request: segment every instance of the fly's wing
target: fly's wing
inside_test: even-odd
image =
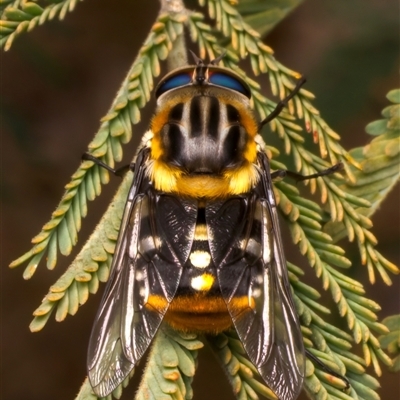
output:
[[[178,287],[183,266],[188,258],[193,239],[197,210],[191,203],[184,203],[173,197],[156,195],[144,174],[145,162],[144,158],[136,168],[135,177],[123,216],[121,227],[111,268],[111,272],[92,331],[89,345],[87,362],[88,376],[95,394],[100,397],[105,397],[110,393],[122,382],[145,352],[152,340]]]
[[[281,400],[292,400],[297,398],[302,387],[305,366],[303,342],[298,319],[291,293],[281,241],[274,196],[268,170],[264,167],[266,172],[253,195],[246,197],[239,197],[211,205],[205,210],[212,257],[217,269],[218,278],[222,294],[240,339],[250,359],[257,368],[263,379]]]

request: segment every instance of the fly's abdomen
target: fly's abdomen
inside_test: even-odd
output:
[[[166,321],[175,329],[192,332],[218,333],[229,329],[232,325],[232,316],[229,312],[222,293],[217,271],[220,266],[215,265],[209,245],[210,239],[206,223],[206,215],[205,208],[199,208],[198,212],[193,244],[188,259],[183,268],[180,282],[175,296],[169,307],[165,317]],[[234,285],[234,292],[231,297],[230,304],[236,316],[253,308],[255,304],[253,297],[253,291],[249,291],[248,281],[245,274],[244,278]],[[233,254],[232,262],[237,264],[238,259],[249,260],[256,263],[260,256],[253,248],[254,239],[245,240],[242,232],[238,232],[238,240],[231,243],[232,249],[225,251]],[[249,230],[250,234],[259,237],[258,224],[254,224],[253,228]],[[232,273],[237,274],[237,269],[232,265],[225,265],[227,275],[232,267]],[[244,272],[246,267],[240,263]],[[257,265],[253,270],[259,270]]]
[[[165,317],[166,321],[174,328],[183,331],[216,333],[227,329],[233,324],[221,294],[216,273],[216,269],[211,257],[208,240],[204,208],[199,208],[197,221],[192,249],[188,259],[183,269],[180,283],[176,294]]]

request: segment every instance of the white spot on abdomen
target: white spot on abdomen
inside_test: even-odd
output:
[[[190,254],[190,261],[194,267],[201,269],[203,269],[209,266],[211,260],[211,256],[210,253],[206,251],[196,250]]]
[[[210,274],[205,273],[199,276],[192,278],[191,283],[192,288],[199,291],[209,291],[211,288],[214,282],[214,277]]]

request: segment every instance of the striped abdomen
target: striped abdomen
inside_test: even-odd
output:
[[[193,243],[189,257],[183,269],[180,283],[176,294],[165,317],[166,321],[174,328],[183,331],[217,333],[230,328],[232,324],[226,305],[222,297],[217,278],[216,269],[212,259],[209,247],[204,208],[199,208]]]

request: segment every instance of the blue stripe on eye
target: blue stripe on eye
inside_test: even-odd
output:
[[[177,88],[186,85],[190,83],[192,79],[192,75],[187,73],[183,73],[174,76],[169,79],[162,84],[157,91],[156,95],[157,97],[169,90]]]
[[[228,88],[239,92],[248,97],[250,97],[250,93],[248,88],[246,87],[239,81],[230,75],[218,72],[213,72],[209,77],[209,82],[215,85]]]

